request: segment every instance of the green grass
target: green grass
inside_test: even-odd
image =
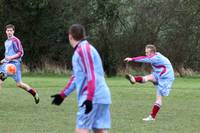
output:
[[[173,86],[173,89],[168,97],[164,98],[163,106],[162,107],[155,122],[144,122],[140,119],[147,116],[155,99],[155,89],[151,83],[139,85],[139,84],[132,86],[124,78],[118,77],[116,78],[108,78],[107,82],[111,90],[112,98],[111,112],[112,118],[112,126],[110,133],[200,133],[200,82],[200,78],[177,78]],[[5,81],[3,88],[0,93],[0,133],[73,133],[75,125],[77,107],[76,100],[76,94],[75,92],[65,100],[63,104],[59,107],[51,105],[51,100],[50,95],[56,93],[65,86],[68,78],[56,76],[44,76],[40,77],[39,75],[31,77],[29,76],[23,77],[23,81],[37,88],[40,94],[41,102],[36,106],[31,95],[22,90],[16,88],[14,81],[10,78]]]

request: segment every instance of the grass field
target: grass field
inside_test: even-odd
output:
[[[147,116],[155,99],[155,91],[153,85],[149,84],[143,85],[131,85],[123,78],[118,77],[116,78],[108,78],[107,82],[111,90],[113,102],[111,106],[112,126],[110,133],[200,133],[200,78],[177,78],[174,84],[170,96],[164,99],[164,102],[162,107],[155,122],[143,122],[141,118]],[[32,77],[28,76],[23,78],[24,82],[34,86],[38,89],[40,96],[41,102],[36,106],[31,95],[22,90],[16,88],[14,82],[11,78],[6,80],[0,94],[0,133],[74,133],[75,121],[77,108],[76,101],[76,94],[75,92],[65,100],[63,104],[59,107],[51,105],[51,100],[50,95],[58,92],[63,87],[67,81],[67,77],[39,76],[40,75]]]

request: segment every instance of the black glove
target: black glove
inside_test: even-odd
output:
[[[89,114],[87,113],[91,112],[92,108],[92,101],[88,100],[85,100],[82,105],[81,107],[83,107],[85,105],[86,108],[85,113],[85,114]]]
[[[63,102],[64,98],[59,94],[54,94],[56,95],[52,95],[51,98],[55,98],[52,100],[52,104],[59,105]]]

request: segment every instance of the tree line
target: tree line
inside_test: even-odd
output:
[[[133,56],[144,55],[144,46],[149,43],[156,45],[159,51],[168,57],[171,61],[176,71],[183,76],[185,68],[200,72],[200,40],[200,0],[194,0],[141,0],[73,0],[69,1],[63,0],[31,0],[27,1],[23,0],[0,0],[0,44],[4,43],[6,37],[4,29],[5,25],[11,23],[16,26],[16,31],[15,35],[21,39],[24,48],[25,54],[22,61],[28,66],[31,71],[34,71],[38,69],[45,69],[45,64],[56,65],[62,68],[71,69],[71,58],[73,51],[69,44],[67,37],[67,30],[70,25],[74,23],[82,23],[86,28],[88,40],[94,45],[100,53],[107,75],[112,76],[116,75],[121,70],[126,68],[122,60],[128,56]],[[0,45],[1,58],[3,58],[4,49],[3,45]]]

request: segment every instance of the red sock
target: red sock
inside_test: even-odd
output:
[[[134,76],[136,82],[143,83],[143,77],[141,76]]]
[[[152,108],[151,116],[154,118],[155,118],[160,108],[160,105],[156,103],[155,103],[153,107]]]
[[[36,91],[34,89],[31,89],[27,91],[34,96],[36,95]]]

